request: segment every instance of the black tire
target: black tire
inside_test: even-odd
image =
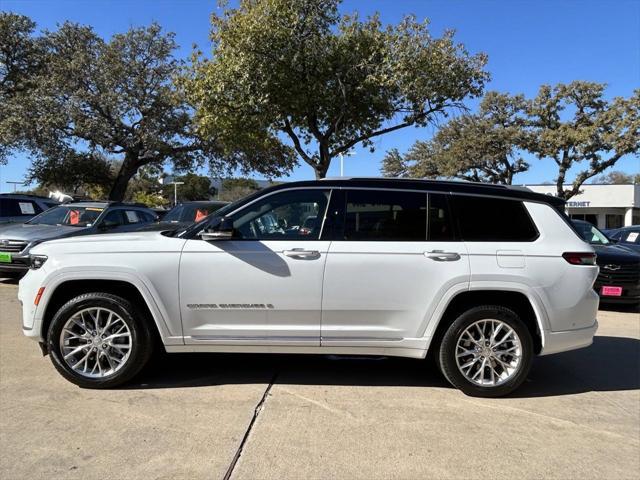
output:
[[[530,331],[515,312],[507,308],[500,306],[485,305],[473,308],[463,313],[449,326],[444,335],[438,350],[438,362],[442,373],[449,382],[464,393],[470,396],[494,398],[507,395],[515,390],[524,382],[531,368],[534,350],[533,340]],[[475,322],[483,319],[493,319],[502,321],[511,327],[519,337],[521,345],[521,363],[513,376],[501,384],[494,386],[481,386],[467,379],[459,369],[455,359],[457,341],[466,329]]]
[[[81,294],[67,302],[57,311],[50,324],[47,336],[47,345],[53,365],[63,377],[80,387],[98,389],[115,387],[123,384],[132,379],[145,365],[151,356],[153,349],[152,335],[149,326],[148,315],[126,299],[115,295],[99,292]],[[107,377],[91,378],[82,375],[71,368],[62,357],[60,346],[60,337],[64,326],[71,316],[83,309],[90,307],[102,307],[117,313],[127,325],[131,333],[131,350],[128,359],[120,369]]]

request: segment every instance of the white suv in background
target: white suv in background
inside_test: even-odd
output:
[[[598,273],[593,249],[576,234],[563,214],[563,201],[520,188],[453,182],[383,179],[342,179],[290,183],[269,188],[221,209],[188,229],[175,232],[145,232],[55,240],[33,248],[30,271],[20,283],[24,334],[40,342],[60,373],[73,383],[90,388],[113,387],[131,379],[145,365],[155,344],[161,344],[167,352],[246,352],[387,355],[424,359],[431,351],[447,381],[471,396],[501,396],[514,390],[526,379],[533,357],[589,346],[597,328],[598,297],[592,287]]]

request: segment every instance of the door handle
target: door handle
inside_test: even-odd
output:
[[[424,253],[426,257],[436,261],[457,261],[462,257],[456,252],[447,252],[440,250],[434,250],[432,251]]]
[[[283,253],[285,256],[293,258],[307,259],[318,258],[320,257],[320,252],[316,250],[307,250],[300,248],[295,248],[291,250],[284,250]]]

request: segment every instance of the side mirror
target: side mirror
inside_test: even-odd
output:
[[[218,224],[213,226],[209,229],[205,229],[199,232],[198,236],[203,240],[207,241],[211,241],[229,239],[233,238],[235,233],[232,220],[226,218],[222,218]]]

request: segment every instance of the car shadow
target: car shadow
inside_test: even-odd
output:
[[[640,304],[616,303],[603,303],[601,299],[599,307],[600,310],[616,312],[629,313],[636,313],[640,312]]]
[[[130,389],[184,388],[234,384],[269,383],[275,377],[275,384],[366,386],[406,386],[451,388],[430,361],[388,357],[344,357],[328,355],[236,354],[191,354],[159,354],[136,380],[123,388]],[[528,380],[510,397],[517,398],[559,396],[594,391],[640,390],[640,340],[630,338],[598,336],[591,347],[566,353],[536,358]]]

